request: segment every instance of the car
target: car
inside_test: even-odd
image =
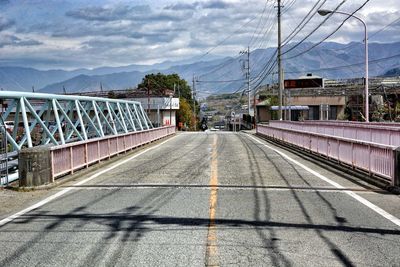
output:
[[[6,128],[8,132],[12,132],[14,129],[14,121],[6,121],[4,122],[5,128]]]

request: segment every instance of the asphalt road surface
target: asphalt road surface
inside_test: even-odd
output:
[[[380,190],[336,169],[275,146],[267,142],[245,133],[210,132],[206,133],[180,133],[160,144],[123,159],[83,177],[78,181],[52,190],[51,195],[35,206],[11,218],[2,218],[0,230],[0,266],[400,266],[400,197]]]

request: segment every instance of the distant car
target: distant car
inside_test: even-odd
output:
[[[6,121],[4,122],[5,128],[6,128],[8,132],[12,132],[14,128],[14,121]]]

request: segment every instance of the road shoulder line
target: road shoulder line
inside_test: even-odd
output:
[[[258,139],[252,136],[248,136],[252,139],[258,143],[277,153],[283,157],[288,160],[307,171],[317,177],[326,182],[339,189],[345,189],[345,187],[321,174],[315,171],[294,159],[290,157],[286,154],[262,142]],[[349,190],[344,190],[343,192],[351,197],[369,208],[396,225],[400,227],[400,219],[387,212],[364,198]]]
[[[107,168],[98,172],[83,180],[74,184],[70,187],[66,187],[66,188],[44,199],[33,205],[5,218],[0,221],[0,227],[1,227],[10,222],[25,214],[42,206],[63,195],[76,188],[74,187],[82,185],[96,178],[101,175],[118,167],[145,153],[158,147],[168,142],[178,136],[176,135],[163,142],[142,151],[134,155]]]

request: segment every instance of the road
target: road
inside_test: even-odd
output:
[[[53,190],[57,195],[43,200],[34,210],[21,214],[0,228],[0,266],[256,266],[400,266],[400,214],[399,197],[369,185],[364,182],[341,171],[284,149],[245,133],[210,132],[206,133],[181,133],[146,150],[141,151],[83,177],[79,180]]]

